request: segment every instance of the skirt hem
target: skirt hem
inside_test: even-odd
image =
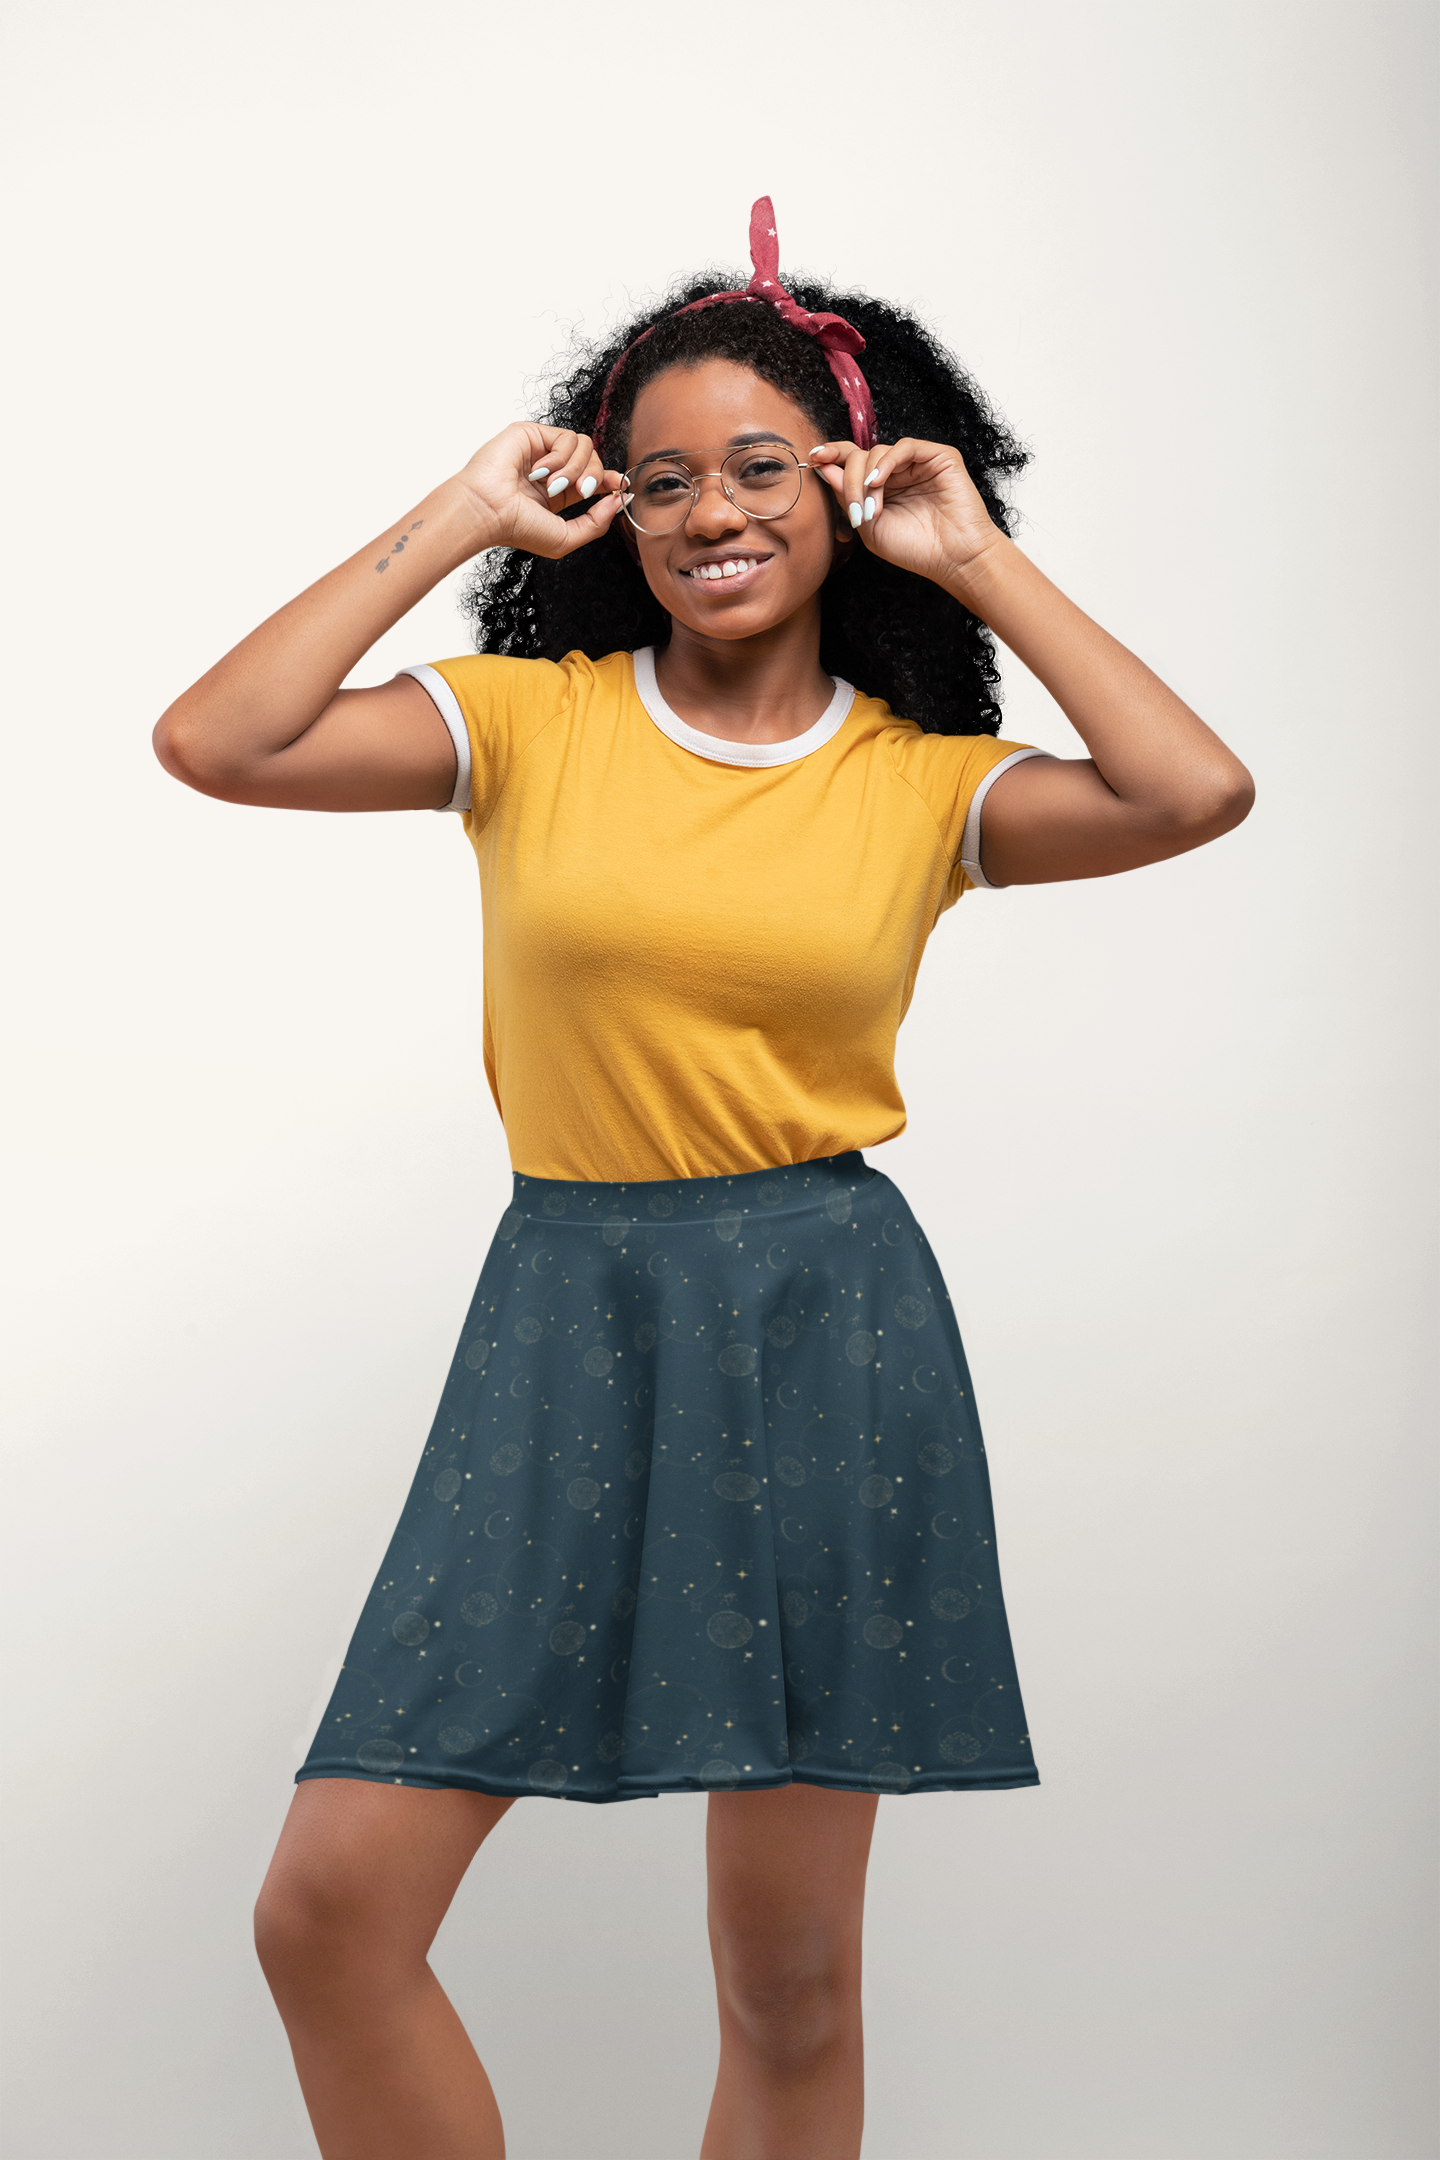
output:
[[[430,1790],[458,1790],[501,1799],[542,1798],[602,1804],[673,1794],[774,1790],[796,1782],[824,1789],[897,1797],[919,1792],[995,1791],[1039,1786],[1039,1772],[961,1777],[949,1773],[923,1772],[910,1775],[904,1783],[861,1776],[850,1779],[797,1772],[771,1777],[747,1777],[710,1785],[697,1778],[635,1785],[605,1793],[510,1785],[478,1778],[434,1778],[417,1772],[401,1776],[344,1768],[304,1767],[295,1774],[295,1784],[326,1778]]]

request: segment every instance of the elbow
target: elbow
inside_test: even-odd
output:
[[[192,731],[187,728],[179,706],[171,706],[161,717],[152,731],[152,745],[156,758],[164,770],[173,777],[193,786],[197,784],[197,772],[193,758]]]
[[[1240,825],[1248,815],[1254,803],[1256,791],[1252,775],[1240,761],[1232,759],[1226,772],[1217,779],[1208,822],[1210,830],[1206,837],[1218,837]]]
[[[1184,844],[1186,848],[1199,846],[1218,838],[1240,825],[1248,815],[1255,798],[1255,785],[1250,773],[1238,759],[1228,758],[1223,765],[1215,766],[1190,788],[1177,820],[1185,835]]]
[[[163,714],[152,731],[152,744],[156,758],[164,770],[174,778],[199,792],[223,796],[236,775],[214,755],[213,745],[207,745],[206,732],[181,699]]]

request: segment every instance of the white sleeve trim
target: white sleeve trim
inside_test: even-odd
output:
[[[416,679],[431,697],[452,738],[457,760],[456,782],[451,800],[439,809],[465,813],[472,808],[472,758],[469,734],[458,702],[450,686],[439,672],[427,663],[406,666],[398,671]]]
[[[993,766],[984,776],[971,799],[963,832],[959,859],[964,873],[977,888],[985,890],[1005,889],[993,885],[985,877],[980,865],[981,843],[981,813],[986,794],[999,776],[1020,762],[1030,758],[1050,754],[1038,748],[1026,747],[1017,750]]]

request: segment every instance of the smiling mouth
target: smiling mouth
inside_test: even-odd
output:
[[[690,582],[706,588],[736,589],[741,583],[748,583],[770,558],[766,556],[748,557],[707,559],[679,573]]]

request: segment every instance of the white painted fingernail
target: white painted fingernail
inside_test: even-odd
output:
[[[816,457],[826,446],[824,443],[816,445],[808,454],[812,458]]]
[[[532,469],[528,476],[529,480],[533,482],[548,476],[549,470],[548,466],[541,464]]]
[[[865,521],[872,521],[875,514],[875,505],[873,497],[867,496],[865,500],[863,513]]]
[[[569,484],[563,472],[549,481],[546,489],[547,497],[553,497],[564,492]]]
[[[849,517],[852,527],[858,528],[862,521],[862,512],[861,505],[853,501],[849,506]]]
[[[578,492],[583,497],[587,498],[594,493],[597,486],[597,480],[592,476],[586,476],[579,484]]]
[[[869,474],[865,483],[867,487],[873,486],[880,477],[878,468],[877,468]]]

